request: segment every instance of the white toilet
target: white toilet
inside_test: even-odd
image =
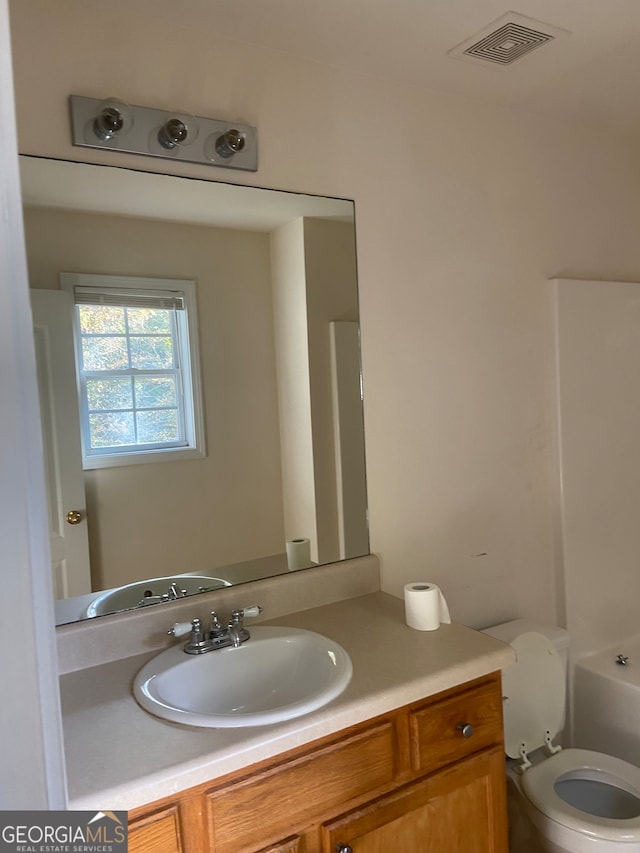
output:
[[[561,749],[552,743],[564,724],[568,647],[568,634],[561,629],[542,626],[527,620],[517,620],[486,629],[487,634],[513,645],[518,661],[502,672],[505,736],[511,806],[514,798],[519,807],[515,816],[510,807],[510,833],[511,853],[589,853],[640,853],[640,769],[622,760],[602,753],[579,749]]]

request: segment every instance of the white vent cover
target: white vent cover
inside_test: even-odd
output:
[[[569,35],[568,31],[546,24],[513,12],[509,12],[495,21],[483,30],[449,51],[449,55],[455,58],[487,63],[497,66],[506,66],[515,62],[538,48],[559,38]]]

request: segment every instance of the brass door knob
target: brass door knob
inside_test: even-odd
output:
[[[82,513],[77,510],[72,510],[66,513],[65,518],[66,522],[72,525],[76,525],[81,523],[82,519]]]

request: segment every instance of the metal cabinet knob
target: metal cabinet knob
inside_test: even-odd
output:
[[[82,513],[77,510],[72,510],[66,513],[65,521],[71,525],[76,525],[82,522]]]
[[[336,846],[336,853],[353,853],[352,846],[338,842]]]
[[[474,729],[471,724],[462,722],[457,725],[457,730],[461,732],[462,736],[466,738],[470,738],[474,733]]]

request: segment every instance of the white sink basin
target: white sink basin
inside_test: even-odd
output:
[[[223,588],[231,585],[228,581],[213,577],[205,576],[185,576],[179,575],[150,579],[129,584],[107,591],[96,597],[87,608],[86,614],[89,618],[129,609],[160,603],[159,598],[168,592],[173,582],[181,590],[186,590],[188,595],[193,595],[201,592]]]
[[[164,719],[188,725],[225,728],[270,724],[300,716],[321,707],[339,695],[346,687],[352,675],[352,663],[342,646],[319,634],[294,628],[259,626],[251,629],[251,638],[240,646],[211,651],[201,655],[187,655],[180,644],[156,656],[139,671],[134,681],[134,697],[144,709]]]

